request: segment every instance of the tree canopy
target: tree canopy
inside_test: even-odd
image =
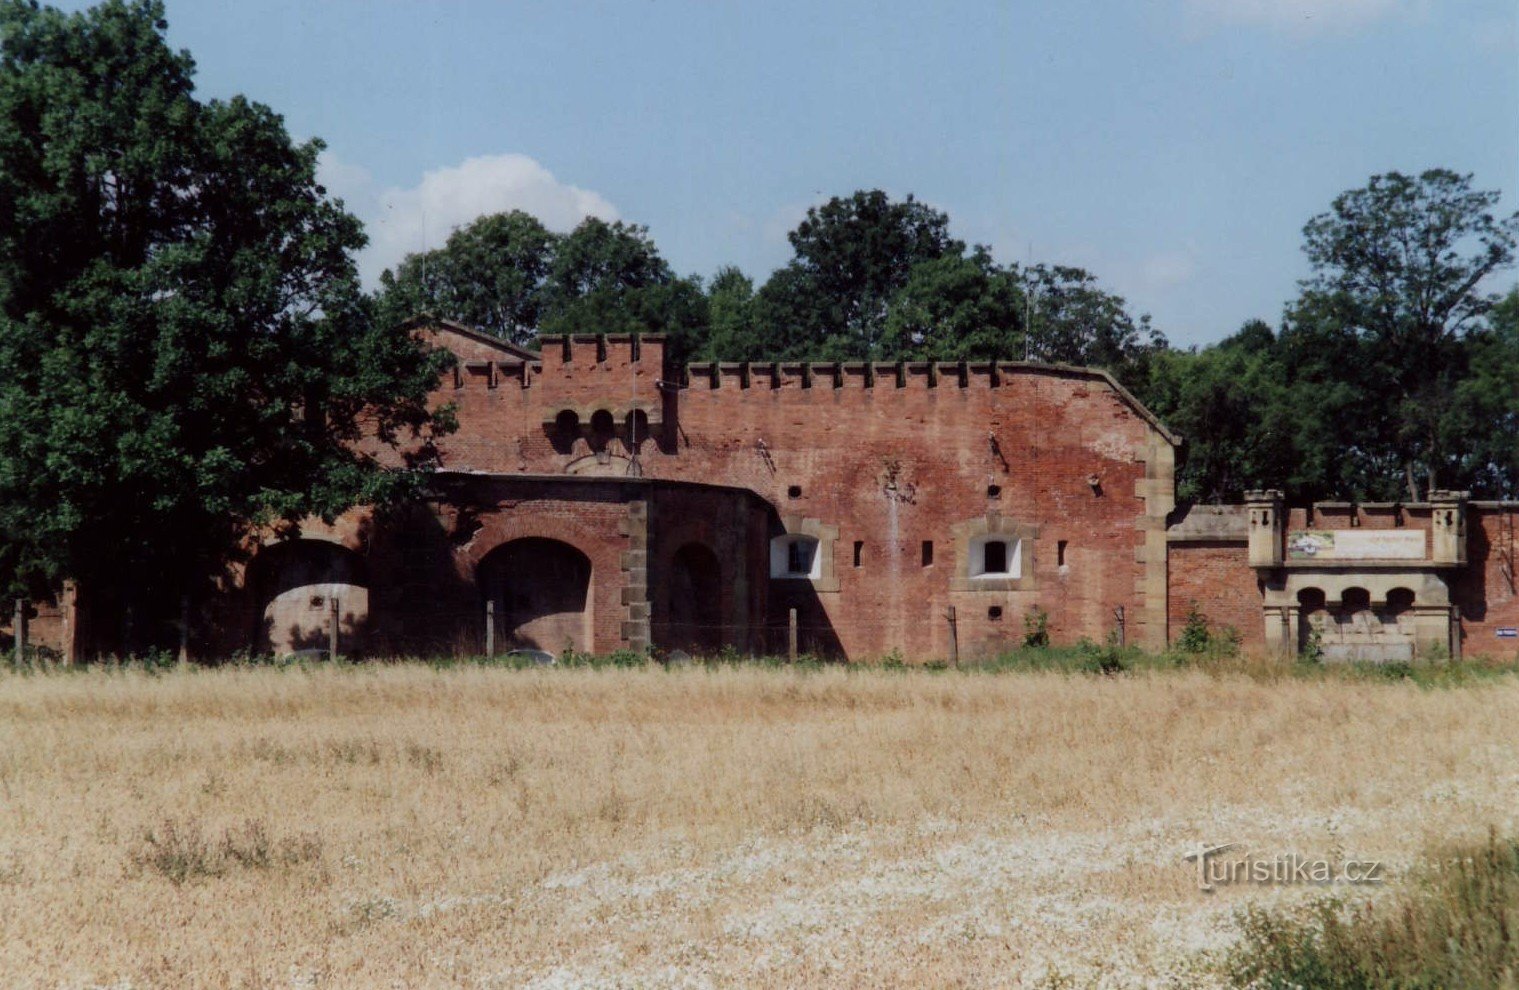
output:
[[[0,583],[26,588],[69,577],[93,584],[98,602],[116,596],[126,607],[192,592],[231,554],[251,524],[337,513],[357,503],[390,499],[414,486],[411,471],[383,469],[354,442],[364,436],[399,442],[448,424],[425,405],[447,356],[428,353],[408,335],[376,322],[357,281],[352,255],[365,241],[359,222],[326,196],[314,177],[320,142],[293,143],[276,113],[244,98],[197,101],[190,55],[166,45],[163,6],[156,0],[111,0],[80,14],[6,0],[0,4]]]
[[[423,312],[460,321],[519,344],[530,344],[540,333],[668,333],[672,356],[683,361],[707,336],[707,301],[698,280],[677,278],[643,227],[589,217],[565,235],[551,232],[525,211],[486,215],[454,231],[441,248],[407,256],[395,269],[384,272],[376,300],[382,319],[395,324]]]

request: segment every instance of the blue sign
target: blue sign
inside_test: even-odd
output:
[[[1519,628],[1513,627],[1500,627],[1496,629],[1496,636],[1499,638],[1519,638]]]

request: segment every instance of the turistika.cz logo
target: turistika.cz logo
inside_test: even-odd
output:
[[[1381,862],[1372,860],[1335,860],[1305,857],[1292,853],[1270,857],[1256,857],[1242,850],[1239,842],[1211,846],[1203,845],[1185,855],[1184,860],[1195,862],[1199,889],[1210,893],[1219,886],[1245,884],[1276,885],[1311,884],[1378,884],[1385,880],[1385,872]],[[1232,850],[1236,853],[1231,856],[1221,855]]]

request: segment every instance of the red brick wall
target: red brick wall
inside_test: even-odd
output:
[[[1244,542],[1199,541],[1171,544],[1169,548],[1168,603],[1172,640],[1179,634],[1194,603],[1208,620],[1213,630],[1230,625],[1240,633],[1243,647],[1248,651],[1263,651],[1265,647],[1261,592],[1255,572],[1248,564],[1247,546]]]
[[[1463,655],[1512,660],[1519,659],[1519,640],[1497,637],[1496,630],[1501,627],[1519,627],[1519,596],[1511,579],[1519,562],[1519,503],[1468,505],[1468,564],[1456,578],[1453,596],[1461,611]]]
[[[596,466],[586,439],[560,437],[552,424],[556,409],[609,409],[619,418],[636,405],[652,406],[662,426],[639,447],[642,472],[648,478],[693,481],[752,491],[777,514],[811,518],[840,529],[832,551],[839,589],[806,596],[813,621],[850,657],[878,656],[896,648],[917,659],[949,654],[948,607],[956,606],[961,654],[986,653],[1021,639],[1023,615],[1037,604],[1047,610],[1056,642],[1106,635],[1122,605],[1133,635],[1141,610],[1138,518],[1146,511],[1135,484],[1145,477],[1145,457],[1159,434],[1103,380],[1088,373],[1004,366],[997,374],[921,367],[898,384],[894,368],[869,385],[861,365],[829,373],[814,365],[808,384],[802,365],[745,377],[736,365],[692,377],[686,389],[656,384],[674,376],[656,342],[644,341],[637,359],[630,341],[578,339],[546,343],[541,364],[495,374],[461,372],[458,386],[446,380],[438,398],[456,403],[461,429],[441,444],[444,468],[475,472],[563,474],[567,468],[621,472],[629,445],[614,440],[610,465]],[[1038,590],[951,592],[950,577],[960,567],[952,528],[990,512],[1039,530],[1022,554]],[[769,582],[762,535],[751,564],[755,584],[768,584],[766,623],[781,623],[798,590],[792,583]],[[660,542],[650,563],[652,583],[671,548]],[[921,566],[921,543],[934,541],[934,565]],[[854,542],[863,543],[860,567],[853,566]],[[1066,541],[1064,567],[1057,560],[1059,541]]]

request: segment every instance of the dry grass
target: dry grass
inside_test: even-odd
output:
[[[400,666],[307,671],[266,669],[0,677],[0,970],[7,986],[264,987],[984,985],[1053,982],[1053,969],[1104,985],[1195,983],[1194,954],[1228,942],[1235,907],[1319,892],[1254,886],[1201,895],[1182,853],[1199,842],[1241,841],[1253,850],[1409,861],[1431,841],[1515,829],[1519,755],[1519,681],[1505,679],[1442,691],[1382,683],[1259,681],[1188,673],[1110,678],[1041,674],[993,676],[827,670],[531,671]]]

